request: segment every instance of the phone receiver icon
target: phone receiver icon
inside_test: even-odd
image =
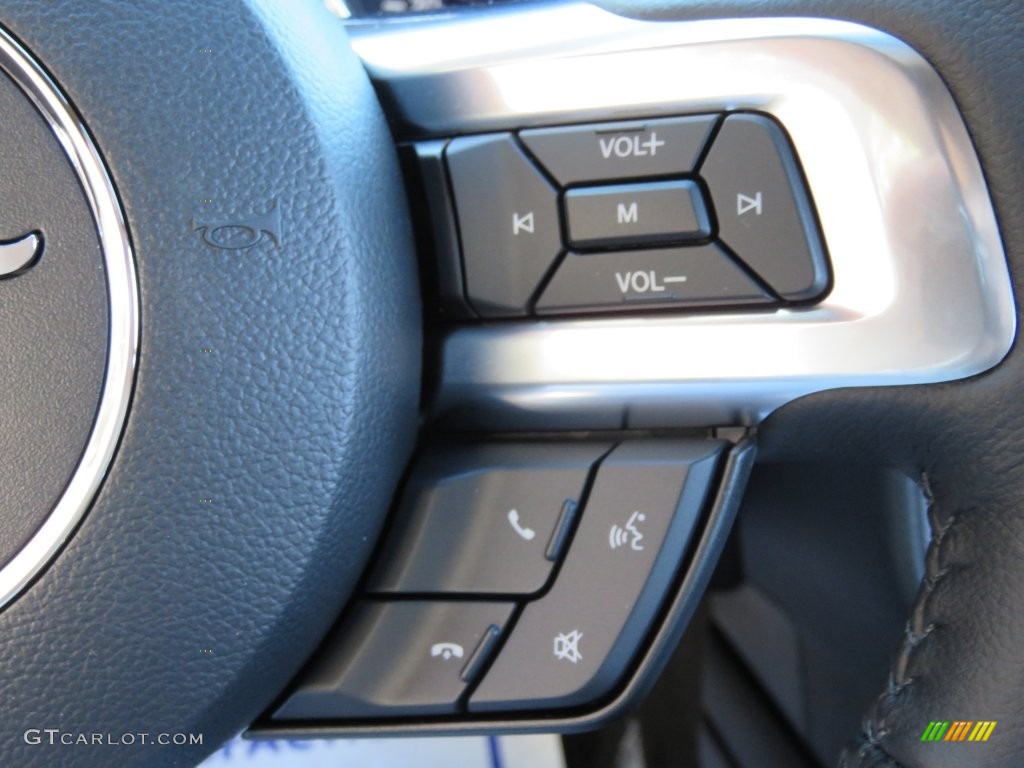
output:
[[[462,658],[464,654],[464,650],[461,645],[454,643],[443,642],[432,645],[430,653],[432,657],[440,656],[445,660],[453,658]]]
[[[522,526],[519,521],[519,515],[517,510],[513,509],[508,512],[507,518],[514,531],[522,538],[528,541],[533,539],[536,535],[534,530],[530,528]]]

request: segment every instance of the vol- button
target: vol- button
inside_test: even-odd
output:
[[[640,305],[645,307],[750,305],[764,304],[772,301],[718,246],[711,244],[683,248],[579,254],[568,253],[537,303],[537,312],[543,314],[559,312],[628,310]]]

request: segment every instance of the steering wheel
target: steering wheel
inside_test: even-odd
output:
[[[972,766],[1011,766],[1024,751],[1024,723],[1018,718],[1024,686],[1024,533],[1019,350],[1012,343],[1017,313],[1002,259],[1014,278],[1024,257],[1024,129],[1016,112],[1022,99],[1024,6],[997,1],[611,0],[586,12],[653,36],[670,21],[815,17],[863,24],[921,53],[953,96],[988,187],[963,201],[961,225],[988,249],[969,264],[985,278],[971,301],[984,317],[931,314],[957,340],[983,338],[989,346],[958,350],[915,380],[898,365],[779,394],[772,381],[743,378],[744,358],[735,359],[736,379],[718,379],[723,401],[656,376],[637,401],[619,379],[587,399],[544,380],[528,393],[518,386],[533,336],[565,322],[585,345],[594,326],[586,317],[522,321],[522,335],[495,340],[505,326],[491,319],[426,349],[417,250],[395,139],[427,139],[558,123],[558,105],[507,126],[486,101],[462,128],[445,110],[462,109],[461,92],[423,89],[423,122],[410,117],[408,91],[427,83],[422,62],[443,59],[443,33],[427,48],[408,48],[422,79],[390,77],[379,38],[356,31],[357,57],[344,23],[319,1],[222,0],[200,3],[0,2],[0,115],[0,315],[3,319],[0,430],[5,469],[0,499],[0,646],[5,687],[0,748],[7,766],[191,765],[275,708],[361,586],[397,491],[424,433],[444,424],[476,434],[608,433],[683,428],[755,427],[759,459],[780,463],[816,458],[893,466],[915,480],[926,495],[933,534],[922,584],[886,685],[841,765],[956,766],[962,754],[932,750],[920,735],[928,720],[975,717],[999,722],[998,737],[974,746]],[[890,338],[910,368],[933,351],[931,335]],[[936,157],[941,173],[973,178],[972,156]],[[537,73],[560,53],[558,29],[533,49]],[[492,345],[508,345],[523,368],[497,371]],[[497,381],[485,404],[471,360]],[[635,117],[605,103],[588,120]],[[800,135],[793,134],[814,194],[818,193]],[[914,276],[927,291],[935,277],[926,262]],[[824,221],[830,251],[839,244]]]

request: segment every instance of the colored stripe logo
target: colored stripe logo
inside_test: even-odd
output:
[[[991,735],[997,723],[996,721],[931,721],[926,728],[920,739],[923,742],[952,741],[959,742],[967,741],[982,742],[987,741]]]

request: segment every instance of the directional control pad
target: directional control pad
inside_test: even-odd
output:
[[[825,295],[830,285],[829,265],[811,202],[794,153],[781,126],[772,118],[758,113],[733,113],[534,129],[453,139],[445,151],[461,236],[466,300],[482,317],[621,311],[661,308],[758,307],[813,303]]]

